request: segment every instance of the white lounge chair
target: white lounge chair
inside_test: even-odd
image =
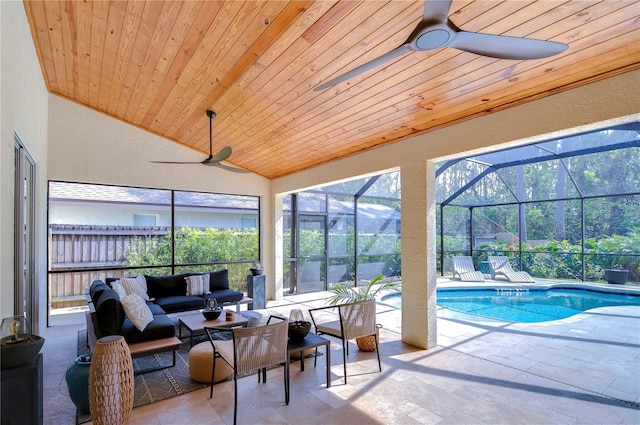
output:
[[[462,281],[475,282],[480,282],[484,281],[484,276],[482,272],[476,271],[474,267],[472,258],[469,256],[452,256],[453,264],[453,278],[459,277],[457,278]]]
[[[492,280],[498,275],[502,275],[507,278],[510,282],[529,283],[534,282],[534,281],[530,274],[524,271],[514,271],[507,256],[489,256],[488,258],[490,266]]]

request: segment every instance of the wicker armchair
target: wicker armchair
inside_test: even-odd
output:
[[[233,369],[234,387],[234,425],[237,420],[237,403],[238,391],[237,382],[238,376],[254,371],[258,371],[259,383],[261,371],[266,383],[266,368],[281,364],[285,365],[284,376],[285,402],[289,404],[289,364],[287,360],[288,326],[288,320],[273,316],[281,321],[277,323],[262,326],[228,329],[224,328],[204,327],[213,346],[214,351],[210,397],[212,398],[214,381],[213,376],[217,359],[222,359]],[[216,337],[219,332],[228,332],[232,334],[232,340],[221,340]]]
[[[348,341],[367,336],[373,336],[375,343],[375,347],[380,373],[381,369],[376,322],[376,299],[367,300],[333,306],[322,307],[309,310],[310,315],[317,334],[326,334],[341,339],[343,347],[343,362],[345,385],[347,381],[346,363],[348,354]],[[331,308],[338,311],[338,320],[331,320],[330,316],[326,314]]]

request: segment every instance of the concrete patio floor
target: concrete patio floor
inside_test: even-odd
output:
[[[291,371],[291,403],[285,406],[280,368],[272,371],[267,384],[258,385],[253,378],[239,380],[239,423],[374,424],[640,424],[640,307],[607,307],[595,309],[561,320],[539,323],[514,323],[491,320],[438,308],[438,347],[423,351],[400,341],[400,310],[378,303],[378,322],[382,324],[380,350],[383,373],[378,373],[375,353],[362,353],[352,343],[347,362],[348,384],[343,384],[342,349],[338,341],[332,341],[332,387],[326,389],[324,361],[319,361],[315,369],[309,359],[304,373],[294,364]],[[233,422],[233,382],[226,382],[215,386],[213,400],[207,388],[134,409],[131,424],[224,424]],[[67,324],[48,328],[45,337],[45,392],[44,423],[49,424],[75,424],[75,408],[66,394],[63,374],[75,358],[76,331],[85,325],[69,316]],[[322,292],[292,296],[268,303],[268,308],[287,314],[293,308],[307,309],[325,304]]]

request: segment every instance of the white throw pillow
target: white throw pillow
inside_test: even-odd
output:
[[[187,295],[194,296],[192,295],[198,296],[203,295],[209,292],[209,274],[204,274],[202,275],[196,275],[185,277],[187,285]]]
[[[110,283],[113,290],[117,293],[120,299],[121,299],[127,295],[127,294],[123,286],[118,279]]]
[[[130,294],[132,295],[127,295],[121,299],[121,302],[126,315],[136,328],[142,332],[153,319],[153,315],[149,307],[141,296],[137,294]]]
[[[149,301],[149,297],[147,293],[147,285],[145,277],[141,275],[134,278],[121,278],[120,281],[127,295],[136,294],[140,295],[145,301]]]

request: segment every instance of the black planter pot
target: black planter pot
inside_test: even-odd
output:
[[[613,284],[624,284],[627,282],[628,276],[629,271],[622,269],[605,269],[605,273],[604,276],[608,283]]]
[[[265,269],[261,267],[259,268],[253,267],[249,269],[251,270],[252,275],[257,276],[263,274],[264,270]]]

